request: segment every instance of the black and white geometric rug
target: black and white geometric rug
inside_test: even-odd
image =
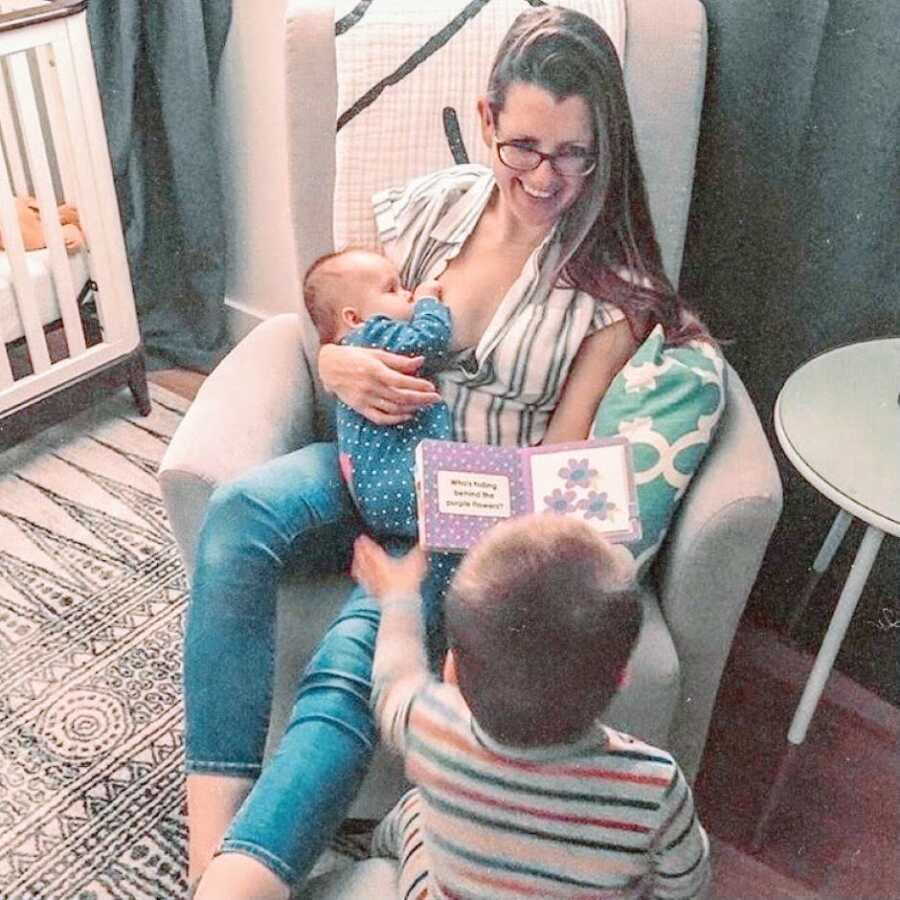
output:
[[[0,900],[172,900],[186,895],[187,836],[184,801],[181,676],[182,621],[189,589],[160,497],[156,474],[160,459],[189,402],[151,384],[152,412],[146,419],[137,415],[128,390],[0,455]],[[316,875],[366,856],[371,822],[348,822],[314,869]]]
[[[103,898],[175,898],[185,894],[186,834],[183,804],[181,670],[181,627],[188,586],[164,513],[155,475],[162,454],[187,405],[185,400],[153,386],[153,412],[145,419],[136,414],[128,390],[0,456],[0,897],[96,900]]]

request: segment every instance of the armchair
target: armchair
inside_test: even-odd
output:
[[[726,410],[715,440],[679,508],[644,595],[645,622],[633,660],[632,679],[609,709],[608,723],[673,751],[691,781],[698,770],[720,678],[738,621],[781,508],[781,486],[772,454],[749,396],[736,373],[729,366]],[[159,475],[164,501],[189,574],[192,569],[196,540],[207,500],[214,488],[247,468],[330,434],[331,405],[316,377],[317,340],[304,311],[270,317],[242,340],[206,381],[167,450]],[[706,30],[703,7],[695,0],[627,0],[625,72],[652,207],[668,272],[677,282],[689,204],[705,72]],[[300,268],[332,247],[331,215],[334,186],[336,97],[333,10],[328,2],[296,0],[288,5],[285,49],[292,190],[289,202]],[[310,580],[286,576],[280,592],[276,683],[270,740],[279,733],[290,706],[298,673],[350,588],[346,575]],[[401,767],[383,756],[377,757],[354,808],[354,815],[375,816],[385,812],[399,795],[403,783]]]

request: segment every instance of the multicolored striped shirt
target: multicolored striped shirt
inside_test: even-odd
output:
[[[373,851],[389,849],[401,860],[400,898],[465,898],[567,900],[652,897],[670,899],[703,896],[710,876],[708,839],[696,815],[690,788],[672,755],[599,724],[575,743],[526,749],[498,743],[480,728],[455,685],[438,683],[428,672],[421,651],[421,603],[414,598],[397,598],[384,603],[375,656],[373,697],[382,740],[404,756],[407,776],[416,786],[380,826]]]
[[[569,369],[584,338],[624,317],[619,308],[574,289],[550,285],[548,277],[560,255],[559,235],[554,229],[530,255],[521,273],[499,305],[477,345],[457,355],[455,363],[438,375],[439,388],[452,413],[456,440],[476,443],[525,446],[539,443],[557,406]],[[386,254],[399,266],[404,284],[411,287],[423,280],[439,278],[474,229],[493,192],[496,183],[490,168],[467,163],[412,180],[405,187],[377,192],[372,199],[378,235]]]

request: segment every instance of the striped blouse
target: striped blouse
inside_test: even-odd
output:
[[[401,862],[411,861],[413,847],[422,847],[427,872],[401,871],[401,897],[460,898],[575,900],[652,897],[671,900],[701,896],[710,880],[708,839],[696,815],[690,788],[671,755],[599,724],[576,743],[539,748],[512,747],[498,743],[481,729],[455,686],[436,682],[427,672],[423,654],[411,649],[421,645],[420,604],[398,599],[384,605],[373,670],[373,698],[382,739],[405,758],[406,774],[417,787],[416,817],[399,817],[406,832],[398,840]]]
[[[620,309],[575,289],[549,286],[547,276],[559,254],[559,239],[555,230],[532,252],[521,274],[503,298],[477,346],[461,353],[453,365],[438,375],[440,391],[451,411],[456,440],[487,444],[530,445],[540,443],[560,396],[567,375],[582,341],[592,333],[624,317]],[[379,239],[387,255],[399,266],[403,282],[408,286],[439,277],[473,231],[492,194],[496,180],[488,167],[469,164],[456,166],[413,180],[403,188],[381,191],[372,198]]]

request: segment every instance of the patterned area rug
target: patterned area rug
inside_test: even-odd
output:
[[[4,898],[173,898],[185,895],[186,834],[183,801],[180,662],[181,624],[187,589],[184,574],[165,516],[155,476],[159,460],[188,402],[154,387],[152,414],[138,417],[127,391],[0,456],[0,894]]]
[[[181,680],[182,619],[187,597],[186,579],[155,480],[158,463],[188,404],[184,399],[151,385],[152,413],[145,419],[136,414],[128,390],[0,455],[0,899],[81,900],[180,898],[186,894],[186,830],[184,801]],[[373,822],[348,822],[313,871],[317,875],[365,856]]]

